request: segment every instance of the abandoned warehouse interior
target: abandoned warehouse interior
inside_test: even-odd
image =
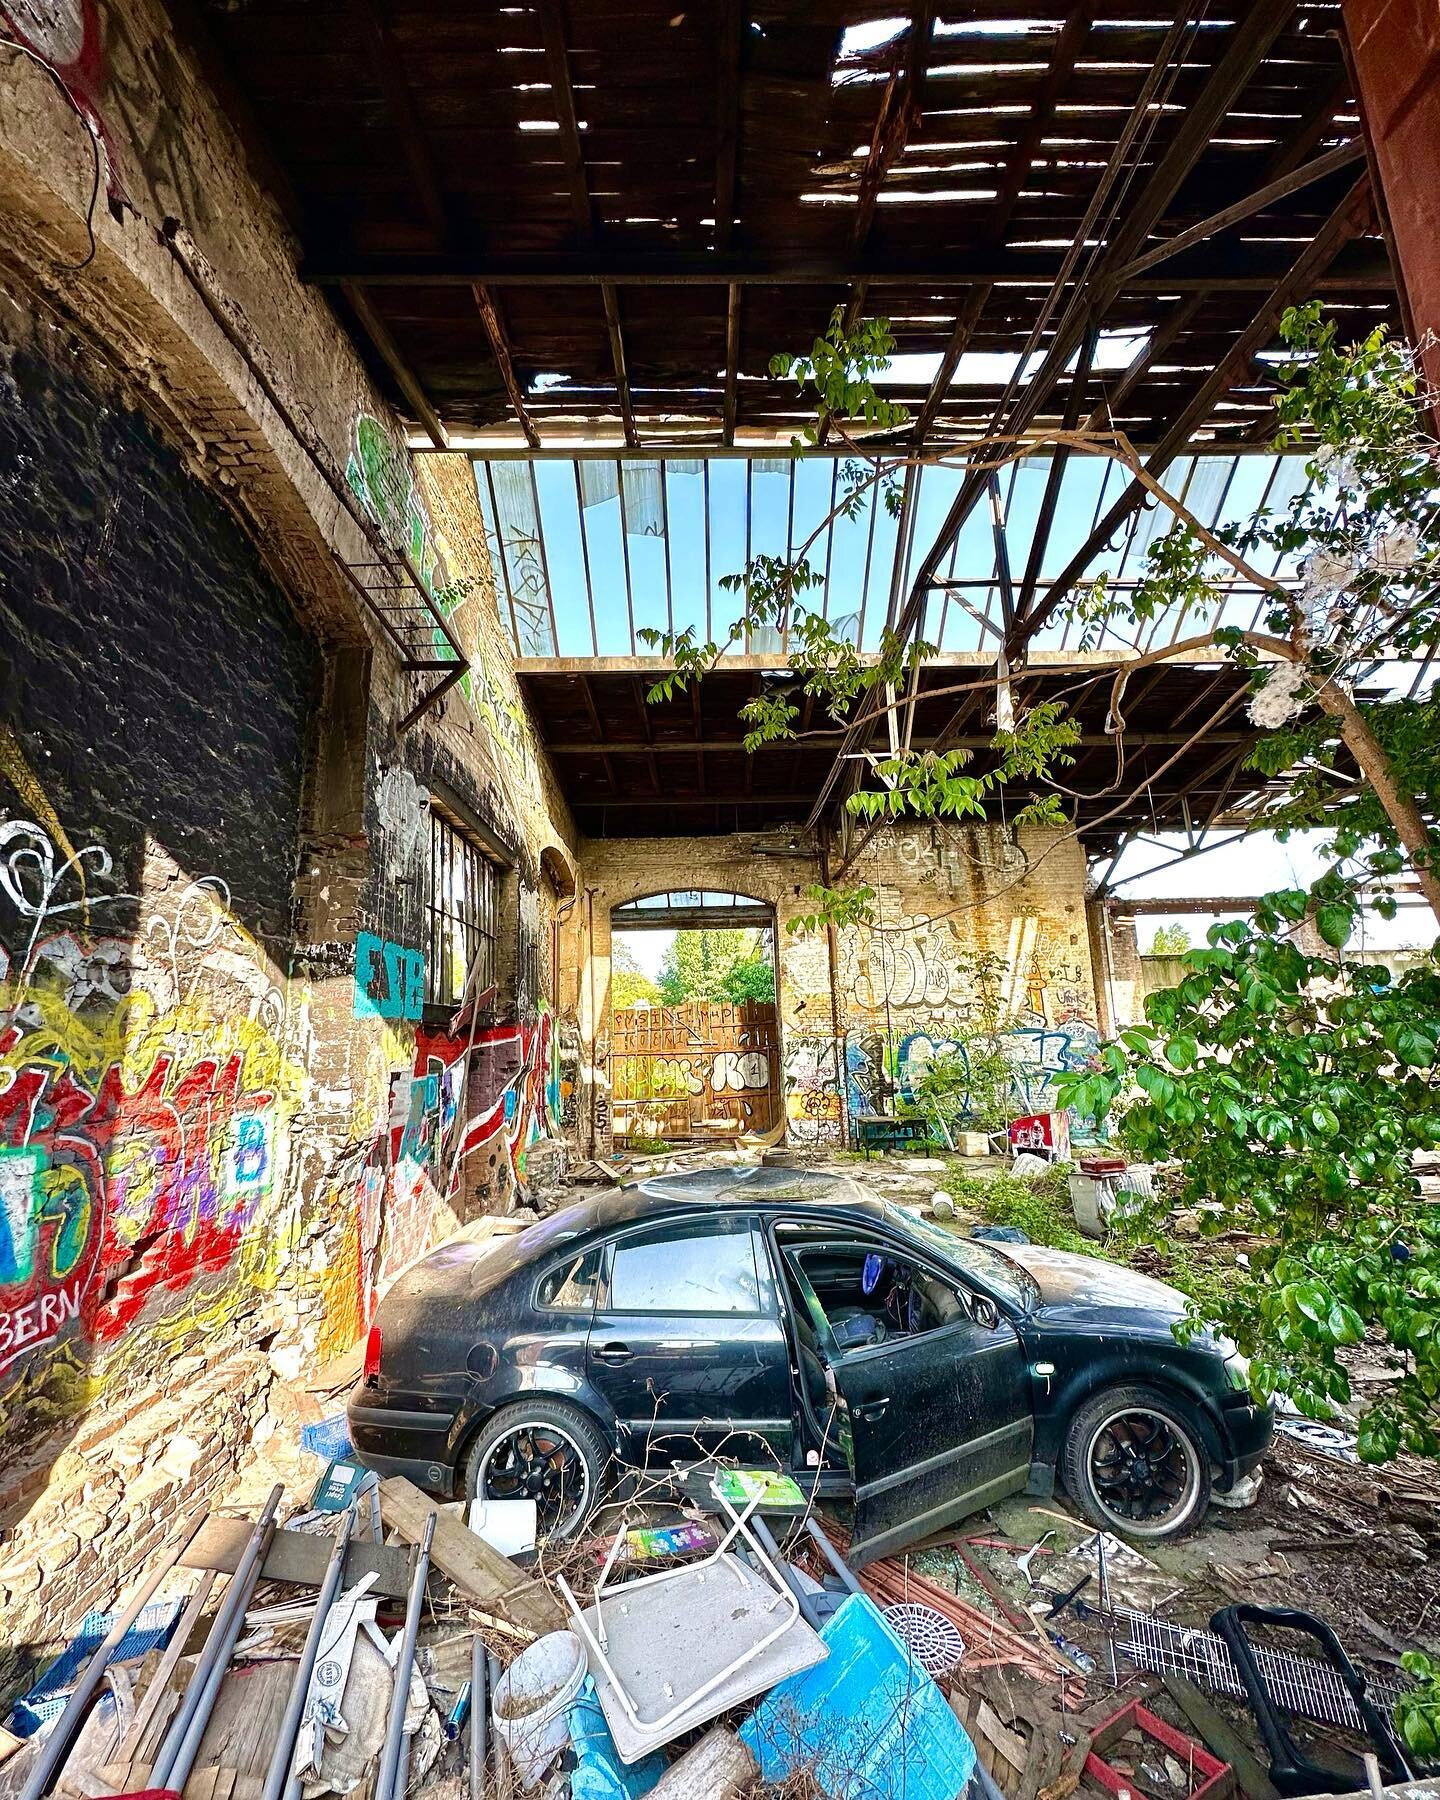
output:
[[[662,1049],[706,1138],[844,1152],[988,1004],[1004,1023],[1017,1111],[1035,1115],[1138,1006],[1133,920],[1105,889],[1104,870],[1135,835],[1235,828],[1263,798],[1241,672],[1214,654],[1149,666],[1128,693],[1126,781],[1117,786],[1108,676],[1136,649],[1069,630],[1065,599],[1101,561],[1134,580],[1155,521],[1123,467],[1054,451],[990,475],[917,467],[900,522],[879,504],[824,533],[824,610],[871,660],[887,627],[932,643],[903,709],[906,743],[990,749],[1000,675],[1071,705],[1080,727],[1070,823],[859,822],[848,809],[895,721],[803,711],[802,738],[746,751],[741,709],[786,676],[785,644],[755,639],[666,696],[651,630],[723,632],[736,600],[720,583],[759,549],[791,550],[833,504],[842,447],[792,448],[806,408],[769,358],[807,345],[833,311],[889,318],[916,453],[992,431],[1112,420],[1208,521],[1302,481],[1303,457],[1270,454],[1275,330],[1286,305],[1319,296],[1353,329],[1440,326],[1433,203],[1402,177],[1440,144],[1433,27],[1406,1],[1248,0],[1227,15],[1036,0],[1023,23],[999,5],[915,9],[889,31],[876,4],[450,7],[424,0],[229,5],[160,0],[0,0],[0,1440],[0,1688],[12,1690],[153,1555],[179,1513],[224,1494],[270,1435],[296,1430],[287,1385],[354,1352],[396,1273],[467,1223],[548,1208],[568,1177],[624,1148],[612,1071],[636,1053],[612,999],[612,936],[648,901],[677,929],[714,928],[722,900],[773,946],[774,999]],[[793,929],[839,876],[872,889],[883,929]],[[1099,222],[1086,209],[1112,164],[1124,174]],[[1249,620],[1259,597],[1238,579],[1225,604]]]

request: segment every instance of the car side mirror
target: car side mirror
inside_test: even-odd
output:
[[[1002,1321],[999,1309],[995,1302],[987,1296],[976,1295],[972,1303],[972,1316],[976,1324],[987,1330],[996,1330]]]

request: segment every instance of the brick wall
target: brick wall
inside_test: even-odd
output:
[[[1075,841],[1051,831],[940,827],[915,823],[882,829],[861,853],[842,883],[874,889],[875,925],[809,934],[791,932],[790,923],[813,909],[803,890],[821,877],[820,852],[805,835],[785,831],[696,840],[620,840],[582,845],[580,861],[585,904],[567,940],[575,961],[584,1087],[580,1130],[603,1152],[607,1145],[611,908],[632,898],[673,889],[738,891],[776,908],[778,963],[777,989],[789,1140],[838,1144],[845,1140],[847,1117],[907,1100],[930,1058],[954,1051],[980,1025],[982,978],[995,983],[1000,1023],[1015,1072],[1012,1099],[1016,1112],[1050,1110],[1057,1073],[1085,1062],[1098,1043],[1095,981],[1085,914],[1083,855]]]
[[[150,0],[100,11],[86,3],[83,22],[98,34],[74,110],[27,58],[0,58],[0,444],[0,1022],[6,1093],[0,1111],[0,1693],[125,1581],[177,1507],[218,1495],[287,1404],[282,1383],[351,1347],[395,1272],[473,1209],[517,1204],[560,1110],[562,1037],[574,1068],[574,1029],[552,1007],[554,921],[574,883],[572,835],[509,668],[469,462],[458,457],[411,464],[401,429],[322,297],[299,285],[288,227],[183,34]],[[433,1018],[388,1017],[357,989],[357,945],[369,936],[398,957],[427,953],[427,809],[441,798],[504,864],[502,982],[461,1038]],[[407,673],[339,565],[361,568],[404,538],[473,660],[466,682],[401,731],[433,675]],[[97,129],[105,158],[92,255],[85,224],[92,138]],[[44,23],[0,3],[0,22],[23,33]]]

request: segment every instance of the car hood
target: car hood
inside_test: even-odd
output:
[[[1006,1256],[1030,1275],[1040,1289],[1040,1303],[1030,1315],[1036,1324],[1068,1329],[1127,1330],[1171,1337],[1171,1326],[1185,1314],[1186,1297],[1172,1286],[1100,1258],[1059,1251],[1041,1245],[994,1242],[989,1246]]]

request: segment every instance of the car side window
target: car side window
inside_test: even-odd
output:
[[[608,1289],[600,1304],[611,1311],[668,1313],[761,1315],[764,1311],[750,1227],[747,1221],[717,1221],[705,1226],[686,1224],[619,1240],[613,1247]]]
[[[599,1285],[602,1259],[602,1248],[596,1247],[556,1265],[543,1276],[536,1290],[536,1306],[547,1309],[587,1312],[593,1310]]]

